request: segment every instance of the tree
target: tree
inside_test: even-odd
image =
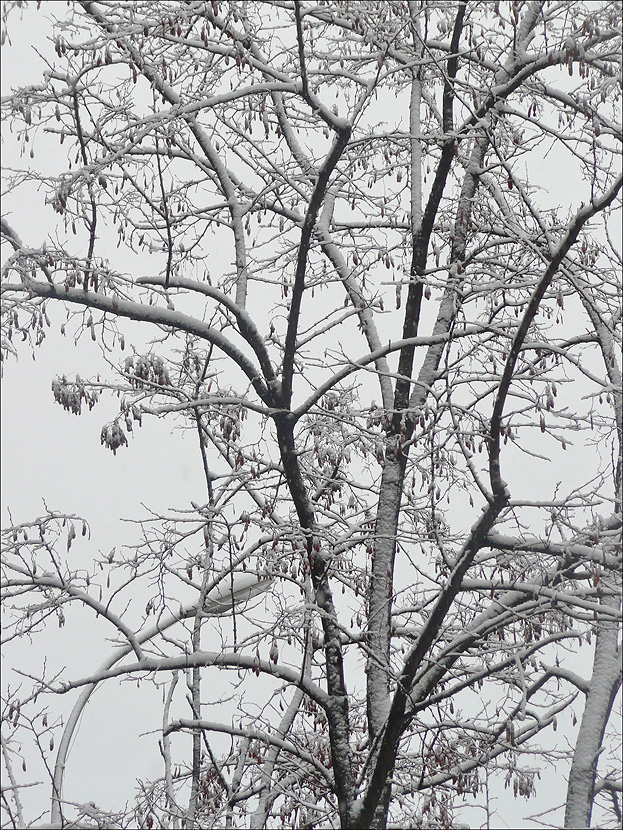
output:
[[[567,755],[551,738],[559,717],[585,696],[569,777],[565,827],[587,827],[599,796],[601,827],[620,818],[616,742],[604,737],[620,686],[621,442],[621,257],[613,236],[620,197],[620,4],[615,2],[241,2],[80,2],[55,7],[54,58],[39,85],[14,90],[3,102],[4,124],[32,160],[6,172],[7,205],[34,181],[52,209],[44,246],[4,215],[3,360],[27,345],[42,349],[59,307],[67,312],[61,331],[99,341],[109,354],[107,379],[58,375],[51,384],[55,400],[74,415],[109,393],[119,396],[119,416],[101,429],[101,444],[115,453],[132,453],[128,438],[149,415],[167,416],[193,432],[206,483],[203,504],[182,493],[180,513],[142,519],[143,541],[85,571],[64,555],[89,518],[55,510],[3,533],[3,590],[8,640],[37,636],[48,618],[77,603],[106,621],[119,644],[89,676],[50,673],[4,695],[3,754],[11,784],[3,803],[9,826],[25,824],[16,760],[27,735],[40,747],[59,696],[80,692],[50,763],[52,826],[273,827],[452,827],[467,796],[481,804],[489,774],[526,798],[535,792],[540,765]],[[92,692],[128,675],[169,684],[157,727],[164,771],[123,815],[72,809],[62,795],[68,748]],[[591,681],[569,668],[569,658],[592,636],[597,640]],[[61,171],[50,170],[50,141],[63,145]],[[224,621],[217,649],[214,644],[216,616]],[[216,710],[208,691],[225,689]],[[152,344],[133,349],[149,328]],[[4,360],[9,384],[18,371]]]

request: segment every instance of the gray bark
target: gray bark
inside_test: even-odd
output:
[[[598,626],[592,676],[577,738],[569,777],[564,822],[564,828],[590,828],[599,756],[605,731],[616,695],[621,685],[621,648],[618,642],[618,623],[602,619]],[[604,598],[604,604],[618,608],[619,597]]]

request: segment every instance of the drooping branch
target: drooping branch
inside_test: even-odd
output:
[[[16,292],[88,307],[116,316],[125,317],[136,321],[147,322],[189,333],[216,346],[234,362],[249,379],[261,400],[268,406],[272,406],[272,396],[262,379],[260,370],[220,332],[197,319],[178,311],[163,308],[93,292],[86,292],[81,289],[29,280],[26,284],[3,284],[2,295]]]
[[[253,320],[247,311],[223,292],[205,283],[182,277],[170,277],[168,281],[168,288],[181,288],[200,293],[215,300],[235,316],[240,332],[248,344],[252,347],[260,365],[269,391],[273,394],[278,390],[276,375],[264,342]],[[140,285],[160,285],[166,288],[166,277],[155,276],[153,277],[141,277],[135,281]],[[278,406],[277,398],[273,405]]]
[[[271,733],[258,729],[247,729],[236,727],[232,725],[198,719],[179,718],[169,724],[166,734],[186,729],[195,730],[204,730],[245,737],[253,740],[257,740],[289,754],[314,768],[325,780],[332,790],[334,786],[333,778],[325,766],[303,749]]]

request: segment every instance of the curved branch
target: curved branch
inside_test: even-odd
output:
[[[137,285],[155,285],[172,288],[182,288],[197,292],[216,300],[235,316],[241,334],[253,349],[262,369],[269,388],[274,389],[277,381],[273,366],[262,338],[254,322],[248,312],[223,292],[205,283],[201,283],[191,279],[173,276],[168,279],[161,276],[154,277],[141,277],[136,280]]]
[[[147,673],[182,670],[195,667],[221,667],[227,669],[240,669],[259,670],[262,674],[270,675],[289,684],[302,688],[308,696],[325,710],[330,702],[329,696],[307,678],[301,677],[300,671],[273,664],[271,661],[262,660],[253,655],[245,655],[238,653],[222,653],[199,651],[192,654],[160,659],[145,656],[139,661],[121,666],[98,669],[94,674],[74,681],[68,681],[56,687],[50,687],[50,691],[59,694],[65,694],[72,690],[86,686],[94,686],[108,679],[139,673]],[[180,618],[176,616],[159,627],[156,633],[160,633],[165,628],[179,621]],[[114,663],[118,662],[122,655],[114,655]],[[141,634],[140,642],[144,641]]]
[[[86,292],[81,289],[52,285],[32,280],[25,285],[10,284],[2,287],[2,294],[12,291],[30,293],[45,299],[52,299],[81,305],[108,313],[115,316],[127,317],[136,321],[147,322],[190,333],[213,344],[230,357],[249,379],[262,401],[270,406],[273,399],[262,379],[260,372],[246,356],[218,331],[199,320],[181,312],[156,306],[148,306],[138,302],[106,296],[95,292]]]
[[[334,786],[333,778],[326,767],[306,751],[263,730],[238,728],[232,725],[198,719],[191,719],[181,718],[171,722],[165,731],[165,735],[184,729],[200,729],[245,737],[274,747],[287,752],[313,766],[327,782],[332,790]]]
[[[129,649],[133,650],[139,660],[143,659],[143,655],[139,641],[134,633],[117,615],[113,613],[107,605],[97,600],[89,594],[65,583],[60,579],[51,575],[29,575],[27,579],[13,579],[3,582],[3,588],[20,587],[39,587],[51,588],[62,591],[72,599],[80,601],[94,610],[98,616],[108,620],[128,641]]]

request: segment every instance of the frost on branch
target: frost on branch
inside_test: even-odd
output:
[[[125,432],[120,425],[117,420],[116,420],[111,423],[104,426],[101,431],[100,439],[100,443],[112,450],[113,454],[116,454],[117,449],[122,446],[127,446],[128,442]]]
[[[147,385],[167,386],[171,385],[167,368],[162,358],[153,354],[148,354],[127,357],[125,361],[124,370],[134,388],[139,389],[143,388]]]
[[[83,400],[88,406],[89,410],[93,408],[97,402],[99,397],[98,392],[86,389],[79,376],[71,383],[64,375],[61,377],[56,377],[52,382],[51,386],[55,401],[61,405],[67,411],[77,415],[81,414],[81,409]]]

